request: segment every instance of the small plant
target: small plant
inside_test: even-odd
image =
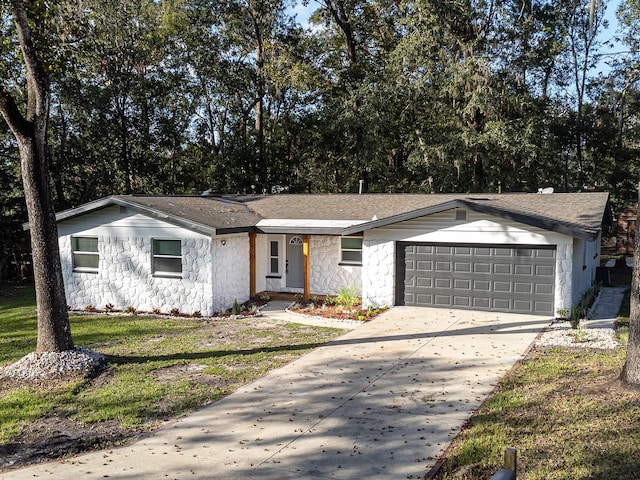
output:
[[[580,305],[577,305],[571,309],[571,314],[569,319],[571,326],[572,329],[578,329],[579,325],[580,325],[580,321],[583,317],[584,312]]]
[[[310,300],[314,305],[318,305],[320,303],[318,295],[314,294],[310,296]]]
[[[249,305],[248,312],[250,315],[254,315],[258,313],[258,306],[254,303],[252,303]]]
[[[194,311],[192,315],[195,318],[201,318],[202,316],[202,314],[200,310],[196,310],[198,311]]]
[[[113,312],[114,310],[115,309],[113,304],[109,303],[108,302],[105,306],[105,311],[108,312]]]
[[[269,302],[271,298],[268,293],[264,292],[260,295],[260,300],[264,301],[265,302]]]
[[[89,304],[85,307],[85,311],[90,312],[96,312],[97,310],[94,306]]]
[[[134,306],[130,305],[125,308],[125,313],[134,314],[136,313],[136,310]]]
[[[170,310],[170,315],[172,316],[176,316],[176,317],[180,315],[180,312],[178,308],[175,307]]]
[[[343,287],[340,294],[336,298],[336,304],[345,308],[349,310],[353,309],[355,306],[361,303],[360,299],[357,295],[355,287]]]
[[[567,319],[569,316],[569,309],[567,308],[559,308],[561,309],[557,309],[556,314],[557,318],[563,319]]]
[[[582,323],[579,322],[576,331],[574,338],[574,341],[579,343],[584,342],[587,340],[587,330]]]
[[[240,306],[237,300],[237,298],[234,298],[232,308],[232,315],[239,315],[241,311]]]
[[[161,312],[160,308],[156,307],[153,307],[152,309],[152,313],[157,315],[161,314]]]
[[[324,302],[324,306],[331,306],[336,304],[336,297],[331,295],[326,295],[325,298]]]
[[[299,303],[301,303],[303,299],[303,294],[301,293],[296,293],[294,296],[295,300]]]
[[[363,321],[365,320],[365,316],[363,315],[358,315],[357,318],[359,321]]]

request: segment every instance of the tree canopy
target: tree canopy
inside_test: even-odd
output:
[[[307,25],[296,23],[290,0],[120,0],[116,2],[55,0],[47,3],[41,21],[32,25],[50,81],[51,101],[47,134],[53,198],[57,210],[116,193],[285,192],[357,192],[360,179],[368,192],[458,192],[533,191],[550,185],[558,191],[609,190],[615,206],[634,199],[639,167],[640,125],[638,1],[622,0],[618,14],[620,28],[615,39],[604,38],[607,2],[531,0],[464,0],[452,2],[429,0],[304,0],[313,13]],[[19,223],[27,219],[18,192],[19,154],[7,124],[0,123],[0,175],[6,188],[0,196],[4,211],[0,221],[14,232],[2,249],[5,256],[19,249]],[[0,57],[6,89],[17,99],[26,98],[27,82],[8,6],[2,6]],[[29,2],[34,8],[46,2]]]

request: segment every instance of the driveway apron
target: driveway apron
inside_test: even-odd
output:
[[[196,479],[393,479],[422,478],[467,420],[492,391],[498,381],[526,352],[537,335],[550,321],[549,317],[442,309],[395,307],[372,321],[256,381],[215,403],[159,429],[150,436],[126,447],[93,453],[0,474],[1,479],[143,478]]]

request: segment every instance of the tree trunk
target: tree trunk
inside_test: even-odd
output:
[[[625,365],[623,369],[622,376],[623,381],[630,384],[640,385],[640,235],[640,208],[638,214],[635,248],[634,251],[633,271],[630,300],[630,313],[629,336],[627,347],[627,355]],[[639,198],[640,196],[640,185],[639,187]]]
[[[40,140],[34,131],[33,138],[20,138],[19,142],[24,190],[30,228],[33,266],[38,318],[38,329],[37,352],[71,350],[73,346],[66,303],[59,251],[57,228],[54,210],[50,195],[44,139]]]
[[[51,196],[47,152],[47,132],[50,98],[49,79],[38,57],[31,35],[25,1],[12,0],[12,7],[17,36],[21,47],[26,73],[27,93],[25,115],[21,112],[13,97],[4,85],[0,83],[0,112],[16,138],[20,154],[24,190],[30,228],[38,320],[37,352],[64,351],[73,348],[61,269],[55,212]]]

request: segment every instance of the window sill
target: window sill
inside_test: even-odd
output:
[[[181,273],[177,273],[161,272],[154,272],[153,275],[154,278],[165,278],[182,279],[183,277]]]
[[[280,275],[266,275],[266,277],[264,278],[271,279],[280,279],[283,277]]]
[[[98,269],[89,269],[77,268],[72,269],[73,273],[81,273],[98,274]]]
[[[341,266],[349,266],[362,267],[363,264],[361,263],[343,262],[339,262],[338,265]]]

